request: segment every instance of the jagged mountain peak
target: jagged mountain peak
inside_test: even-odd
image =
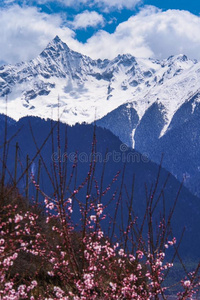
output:
[[[167,62],[168,61],[174,62],[177,61],[185,62],[192,61],[194,64],[198,62],[197,61],[196,59],[192,59],[188,58],[185,54],[180,54],[176,55],[172,55],[167,58]]]
[[[56,35],[52,41],[56,43],[58,43],[62,42],[62,41],[58,35]]]
[[[167,58],[167,61],[173,61],[177,60],[184,61],[188,61],[188,57],[187,56],[183,54],[178,54],[180,55],[172,55]]]
[[[173,55],[169,57],[167,58],[169,59],[164,60],[163,65],[163,66],[172,67],[176,69],[179,67],[179,68],[184,69],[188,69],[193,66],[197,63],[197,60],[193,60],[188,58],[187,56],[183,54],[178,54],[180,55]]]
[[[69,56],[73,54],[73,51],[69,48],[67,44],[61,40],[57,35],[46,47],[40,54],[39,57],[43,58],[44,59],[48,57],[53,58],[51,59],[57,60],[61,59],[64,57],[66,58],[64,59],[69,59]]]
[[[67,44],[62,41],[57,35],[50,43],[48,43],[47,47],[43,50],[41,54],[44,52],[51,50],[54,51],[70,51],[70,49],[67,45]]]
[[[74,51],[68,47],[68,45],[64,42],[57,36],[47,45],[47,46],[35,60],[36,64],[38,62],[42,65],[48,66],[50,70],[55,65],[58,72],[58,74],[57,75],[55,71],[55,76],[59,77],[59,69],[62,74],[62,78],[64,73],[68,74],[71,73],[76,73],[76,71],[81,72],[82,67],[84,70],[84,65],[87,65],[93,61],[88,57],[78,52]]]

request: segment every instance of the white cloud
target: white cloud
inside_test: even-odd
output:
[[[114,33],[110,34],[103,30],[99,31],[87,41],[87,43],[83,45],[83,51],[88,55],[94,58],[113,58],[120,53],[130,53],[138,57],[145,57],[166,58],[171,55],[183,53],[192,58],[196,58],[200,60],[200,17],[194,15],[187,11],[171,10],[164,12],[154,7],[147,7],[138,14],[130,18],[125,22],[119,24]]]
[[[87,10],[82,13],[75,16],[74,20],[71,23],[74,29],[83,28],[91,27],[95,27],[99,25],[103,26],[104,24],[104,19],[102,15],[94,11],[89,12],[88,10]]]
[[[14,3],[15,0],[4,0],[5,5],[6,4],[9,4]]]
[[[17,5],[15,5],[6,9],[6,8],[0,10],[0,60],[10,63],[18,62],[24,60],[28,60],[33,58],[41,52],[51,39],[52,39],[57,35],[70,41],[71,40],[73,45],[74,40],[73,38],[74,32],[67,28],[61,28],[62,20],[59,15],[48,15],[44,13],[38,12],[36,8],[30,7],[26,7],[22,8]]]
[[[33,1],[39,4],[44,4],[52,2],[56,3],[54,2],[56,2],[63,5],[64,6],[69,7],[69,6],[73,7],[77,7],[79,5],[85,4],[85,5],[89,2],[91,1],[89,0],[35,0],[37,1]],[[29,0],[25,0],[26,2],[28,5]],[[25,1],[23,0],[21,0],[23,1]]]
[[[76,7],[81,5],[87,7],[93,7],[97,6],[105,10],[106,9],[111,9],[109,8],[116,9],[121,9],[123,8],[134,9],[137,4],[142,2],[142,0],[34,0],[20,0],[20,2],[24,4],[25,3],[28,5],[30,5],[34,3],[42,4],[46,4],[52,2],[56,2],[66,7]],[[12,2],[15,0],[5,0],[8,2]]]
[[[76,40],[74,31],[68,28],[63,26],[63,19],[58,15],[50,15],[37,11],[37,9],[32,7],[20,7],[16,5],[8,8],[0,10],[0,61],[11,63],[28,60],[37,56],[53,38],[57,35],[64,41],[74,50],[90,56],[93,58],[113,58],[119,54],[130,53],[138,57],[144,57],[167,58],[168,56],[182,53],[187,55],[191,58],[196,58],[200,61],[200,17],[192,14],[186,11],[170,10],[164,12],[154,7],[145,7],[141,12],[118,25],[114,33],[110,34],[104,30],[100,30],[83,44]],[[74,22],[74,26],[87,26],[87,20],[82,19],[80,24]]]
[[[94,3],[100,6],[104,6],[110,8],[124,9],[123,8],[131,9],[135,8],[136,5],[142,2],[141,0],[94,0]]]

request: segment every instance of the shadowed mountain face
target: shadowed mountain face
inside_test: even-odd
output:
[[[96,121],[96,124],[101,127],[108,129],[121,139],[120,140],[124,142],[128,147],[132,147],[132,133],[136,128],[139,121],[139,118],[136,111],[131,104],[125,104],[120,106],[107,115],[101,119]]]
[[[60,158],[66,169],[67,178],[66,182],[70,184],[65,196],[69,198],[71,194],[87,177],[90,166],[92,144],[94,132],[94,127],[91,125],[78,125],[71,127],[61,123],[59,125],[59,139],[57,138],[58,134],[58,127],[55,122],[46,121],[39,118],[27,117],[15,122],[9,118],[8,123],[8,130],[9,150],[7,160],[7,170],[14,175],[14,160],[17,141],[19,145],[17,176],[19,178],[26,166],[26,157],[27,153],[31,162],[38,150],[36,144],[41,150],[41,154],[49,173],[50,177],[53,176],[55,182],[54,165],[58,170]],[[106,209],[107,214],[114,216],[116,204],[120,193],[120,188],[122,185],[122,200],[118,211],[117,218],[118,225],[126,224],[128,217],[128,213],[127,204],[129,203],[132,191],[134,177],[134,187],[133,208],[140,224],[145,211],[147,198],[152,196],[157,179],[157,176],[159,168],[157,164],[151,162],[148,158],[129,148],[108,130],[97,127],[95,131],[96,139],[95,153],[97,162],[95,168],[94,178],[103,191],[112,183],[106,195],[101,198],[104,204],[108,203],[116,191],[117,195]],[[193,257],[198,256],[200,244],[199,233],[200,220],[199,216],[200,208],[200,200],[183,187],[180,193],[172,222],[174,230],[173,235],[180,237],[184,225],[186,230],[182,245],[182,252]],[[168,178],[168,173],[166,170],[161,168],[157,188],[155,194],[155,201],[160,196],[155,216],[159,220],[164,203],[166,207],[166,214],[172,208],[178,192],[180,184],[172,175]],[[43,164],[41,168],[40,185],[41,189],[48,195],[53,196],[55,190]],[[32,173],[37,180],[39,154],[29,167],[29,175]],[[75,197],[84,203],[86,192],[86,184]],[[31,183],[31,179],[29,179],[29,197],[35,197],[36,193],[35,187]],[[26,178],[24,175],[18,184],[21,191],[24,191],[26,184]],[[0,140],[3,141],[4,115],[0,119],[1,133]],[[91,193],[91,197],[96,197],[97,193],[94,183]],[[109,223],[106,219],[102,227],[108,230]],[[111,183],[114,177],[120,170],[120,173],[116,182]],[[52,148],[52,135],[49,134],[53,127],[53,138],[54,142]],[[75,158],[77,158],[77,167],[73,167]],[[57,139],[61,144],[58,149]],[[43,196],[40,196],[40,201],[43,202]],[[7,172],[7,178],[12,181],[10,177]],[[80,215],[77,212],[77,221]],[[36,143],[32,140],[34,135]],[[123,177],[124,165],[125,167],[125,172]],[[1,147],[1,158],[3,149]],[[167,177],[168,181],[164,187]],[[74,174],[71,180],[72,171]],[[20,130],[15,137],[15,133]],[[76,207],[76,202],[74,199],[74,204]],[[46,138],[46,142],[43,146],[43,144]]]
[[[155,102],[145,112],[141,120],[138,121],[138,117],[134,108],[130,105],[122,105],[117,109],[108,114],[100,120],[97,121],[97,124],[112,131],[115,134],[125,143],[130,146],[132,141],[134,140],[134,148],[141,153],[144,153],[153,161],[159,164],[161,155],[164,154],[163,166],[173,174],[180,182],[184,179],[184,185],[190,189],[192,193],[199,196],[200,192],[199,184],[200,180],[200,126],[199,124],[200,116],[199,93],[196,94],[182,104],[178,110],[174,114],[165,133],[162,132],[165,125],[166,116],[165,109],[162,103]]]
[[[156,132],[156,130],[153,131],[155,123],[147,113],[147,120],[144,120],[140,127],[138,125],[138,131],[137,131],[135,147],[138,151],[146,151],[152,160],[158,163],[160,154],[164,152],[163,166],[176,176],[181,181],[184,177],[184,183],[195,195],[200,195],[199,180],[200,182],[200,115],[199,94],[197,94],[188,101],[184,103],[174,115],[167,131],[163,136],[159,138],[156,136],[150,133],[150,131]],[[159,126],[159,119],[157,122],[157,129]],[[160,117],[160,122],[162,122],[162,117]]]

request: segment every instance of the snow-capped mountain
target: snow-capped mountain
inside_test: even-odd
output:
[[[121,105],[125,104],[131,107],[136,111],[138,118],[138,122],[140,121],[149,107],[155,102],[162,111],[164,122],[160,135],[162,136],[167,129],[176,110],[200,88],[200,65],[195,61],[190,60],[184,55],[170,57],[166,60],[161,61],[150,59],[137,59],[129,54],[125,55],[118,55],[114,60],[94,60],[71,50],[59,37],[55,37],[54,39],[38,57],[28,62],[24,62],[14,65],[8,65],[0,68],[0,95],[1,99],[0,112],[5,112],[5,97],[7,94],[7,102],[8,115],[16,119],[26,115],[33,115],[52,118],[56,119],[58,113],[57,109],[59,96],[60,115],[61,120],[69,124],[74,124],[77,122],[90,122],[101,118]]]
[[[59,115],[61,121],[71,125],[84,122],[91,123],[96,120],[98,125],[108,128],[121,139],[124,143],[137,149],[138,151],[148,153],[150,158],[159,163],[162,152],[166,153],[166,160],[163,165],[181,181],[183,174],[187,174],[186,178],[194,178],[192,191],[200,195],[200,190],[197,190],[197,183],[200,179],[200,139],[199,141],[200,131],[198,124],[200,117],[200,63],[189,59],[184,55],[172,56],[162,61],[154,59],[138,59],[129,54],[125,55],[118,55],[114,60],[93,60],[86,56],[71,50],[59,37],[55,37],[38,57],[30,61],[0,67],[0,113],[5,113],[17,120],[24,116],[30,115],[48,118],[57,119]],[[190,152],[191,162],[187,159]]]

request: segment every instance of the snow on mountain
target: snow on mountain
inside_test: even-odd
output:
[[[59,37],[55,37],[38,57],[28,62],[24,62],[14,65],[0,66],[0,113],[5,113],[7,104],[7,112],[9,116],[17,120],[22,117],[28,115],[38,116],[48,118],[57,119],[59,106],[59,114],[62,121],[72,125],[78,122],[79,123],[85,122],[89,123],[102,118],[123,105],[131,105],[133,111],[135,110],[138,120],[131,130],[134,146],[134,134],[138,125],[149,108],[156,103],[162,112],[164,122],[159,134],[161,138],[164,135],[168,128],[173,116],[182,104],[194,95],[200,88],[200,64],[187,58],[185,55],[173,56],[161,61],[152,59],[137,59],[129,54],[125,55],[118,55],[114,60],[95,60],[76,52],[72,51]]]
[[[38,57],[28,62],[24,62],[13,65],[0,66],[0,113],[6,113],[16,121],[24,116],[37,116],[57,120],[59,114],[60,120],[70,125],[83,122],[90,123],[96,120],[97,125],[107,128],[120,138],[122,142],[142,153],[158,164],[163,152],[164,156],[163,166],[180,180],[185,176],[185,185],[195,194],[200,196],[200,102],[200,63],[195,60],[190,60],[184,55],[171,56],[166,60],[146,59],[139,59],[129,54],[119,55],[114,60],[94,60],[72,50],[56,36]]]

